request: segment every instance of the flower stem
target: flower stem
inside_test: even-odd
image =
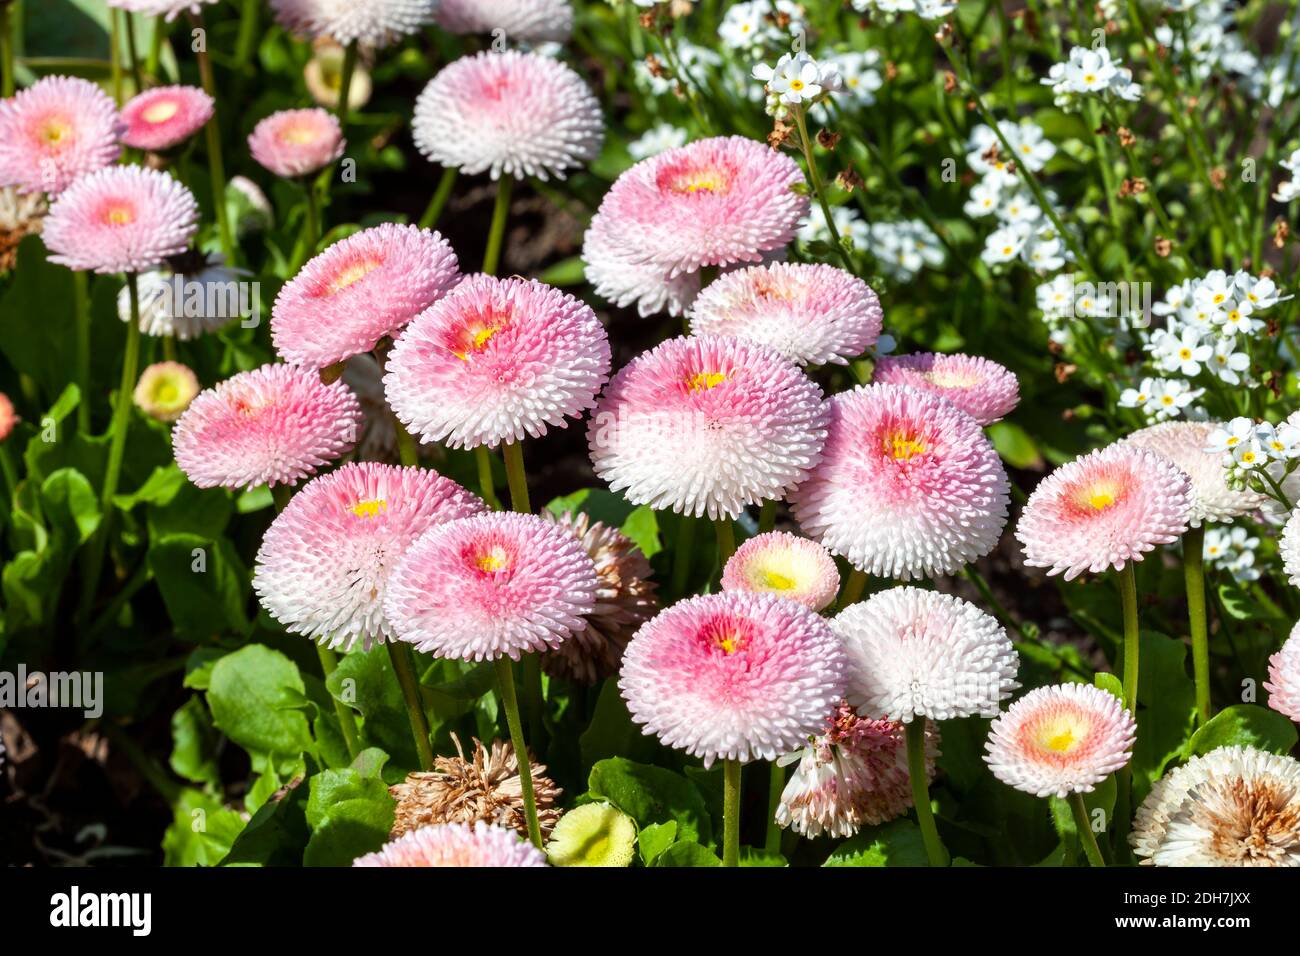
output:
[[[913,720],[906,724],[907,755],[913,802],[928,860],[932,867],[948,867],[949,856],[940,839],[930,803],[927,771],[925,761],[925,744],[926,722],[924,717],[914,716]]]
[[[241,74],[250,61],[257,36],[259,23],[260,3],[256,0],[244,0],[240,15],[239,31],[237,37],[235,60],[235,69]]]
[[[529,838],[538,849],[542,849],[542,839],[538,819],[532,779],[530,756],[524,741],[510,658],[500,657],[494,662],[499,685],[502,707],[505,712],[511,741],[516,755]]]
[[[776,518],[776,507],[777,503],[774,499],[769,499],[764,501],[761,507],[758,524],[758,533],[761,534],[772,531],[774,527]]]
[[[349,110],[350,89],[358,55],[357,41],[355,39],[348,43],[345,49],[340,80],[338,99],[335,110],[340,127],[346,127]]]
[[[786,782],[785,768],[779,765],[775,760],[770,763],[767,826],[765,845],[765,850],[770,853],[780,853],[782,831],[776,820],[776,814]]]
[[[510,442],[503,445],[503,451],[511,500],[512,510],[523,513],[532,513],[521,446],[519,442]]]
[[[343,738],[350,758],[355,759],[360,750],[359,745],[359,734],[353,710],[343,702],[331,695]],[[322,668],[324,678],[328,679],[337,666],[338,658],[334,651],[323,644],[317,644],[318,655]]]
[[[420,228],[433,228],[439,219],[457,179],[458,170],[455,166],[445,168],[434,193],[418,224]]]
[[[867,576],[865,572],[855,568],[851,573],[842,590],[837,606],[840,610],[860,600],[867,583]]]
[[[0,4],[0,96],[7,98],[13,96],[15,91],[14,60],[15,20],[11,17],[10,4]]]
[[[402,641],[394,639],[386,642],[394,672],[402,692],[422,771],[432,771],[434,760],[430,737],[430,730],[424,710],[414,666],[413,655],[410,645]]]
[[[724,802],[723,813],[724,825],[723,866],[736,868],[739,864],[739,811],[742,765],[738,760],[726,759],[724,763]]]
[[[80,399],[78,407],[78,428],[84,435],[89,433],[91,425],[89,358],[90,318],[89,307],[88,276],[86,272],[78,270],[73,272],[74,290],[74,316],[75,328],[74,379],[80,393]]]
[[[1124,635],[1123,668],[1123,696],[1124,705],[1132,714],[1136,715],[1139,672],[1139,630],[1136,581],[1133,561],[1129,561],[1119,573]]]
[[[399,456],[399,460],[404,467],[418,467],[418,447],[416,441],[395,414],[393,420]]]
[[[685,595],[690,568],[697,520],[694,516],[683,514],[680,519],[674,556],[672,582],[674,595],[680,597]]]
[[[718,551],[719,572],[724,567],[726,563],[734,553],[736,548],[734,528],[730,519],[724,516],[714,520]]]
[[[544,718],[545,702],[539,658],[537,654],[525,654],[521,662],[522,692],[529,734],[534,750],[543,760],[546,751],[547,733]]]
[[[800,139],[800,143],[809,172],[810,183],[822,210],[832,242],[845,269],[851,273],[855,273],[855,267],[842,241],[833,219],[831,208],[827,199],[813,151],[812,143],[809,137],[804,108],[801,103],[791,110],[796,121]]]
[[[216,217],[222,250],[228,267],[235,265],[235,250],[225,202],[225,181],[218,112],[214,109],[213,114],[204,128],[209,159],[214,210]],[[214,75],[205,37],[196,53],[203,89],[216,103],[217,95]],[[200,30],[204,29],[202,14],[196,14],[192,16],[194,26]]]
[[[1071,793],[1069,800],[1072,810],[1080,842],[1090,866],[1095,867],[1102,867],[1106,866],[1090,822],[1086,807],[1081,793],[1076,791]]]
[[[499,265],[502,246],[508,215],[513,184],[513,177],[503,174],[498,180],[496,196],[487,244],[485,251],[482,271],[489,275],[494,275]]]
[[[125,11],[124,18],[125,36],[132,79],[134,87],[133,93],[139,95],[144,89],[133,14]]]
[[[110,8],[110,73],[114,99],[119,108],[123,103],[123,81],[120,48],[121,18],[123,14],[119,8]]]
[[[475,448],[475,454],[478,472],[481,496],[493,511],[502,511],[502,506],[496,494],[495,483],[492,472],[491,453],[486,445],[480,445]]]
[[[1201,726],[1207,723],[1211,716],[1208,638],[1203,551],[1205,530],[1203,525],[1187,530],[1183,540],[1183,566],[1189,618],[1189,629],[1192,647],[1196,705]]]

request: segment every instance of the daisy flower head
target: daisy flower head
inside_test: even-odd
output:
[[[170,22],[183,13],[199,13],[204,5],[217,2],[217,0],[106,0],[108,6],[145,16],[159,16]]]
[[[1269,693],[1268,706],[1300,724],[1300,623],[1293,630],[1281,649],[1270,657],[1268,666],[1269,678],[1262,686]]]
[[[1261,506],[1265,496],[1248,489],[1233,489],[1228,486],[1221,453],[1206,451],[1212,435],[1221,425],[1214,422],[1171,421],[1152,425],[1135,432],[1123,440],[1122,444],[1145,448],[1168,460],[1186,475],[1190,482],[1191,507],[1188,518],[1189,525],[1194,528],[1206,523],[1229,522]]]
[[[1011,412],[1019,402],[1018,380],[1015,374],[999,364],[983,357],[960,354],[917,353],[912,355],[882,357],[877,362],[872,381],[906,385],[941,396],[971,416],[982,426],[992,424]]]
[[[913,805],[903,723],[895,721],[863,718],[848,703],[841,703],[830,719],[828,729],[797,755],[799,763],[783,791],[774,817],[778,825],[810,838],[825,835],[838,838],[852,837],[862,826],[874,826],[902,816]],[[934,779],[939,731],[928,722],[925,737],[925,761],[927,781]]]
[[[795,515],[804,533],[868,574],[905,580],[955,572],[965,564],[989,553],[1000,537],[1007,515],[1010,488],[1001,460],[977,421],[948,401],[902,384],[871,384],[835,396],[829,401],[830,423],[821,461],[791,495]]]
[[[194,372],[187,366],[174,361],[165,361],[149,365],[141,375],[133,392],[134,404],[156,421],[171,423],[176,421],[199,393],[200,387]]]
[[[569,0],[442,0],[437,12],[437,25],[453,34],[493,34],[498,30],[503,31],[508,41],[528,43],[565,42],[572,34],[574,13]]]
[[[986,745],[985,760],[997,778],[1012,787],[1042,797],[1091,792],[1105,778],[1129,763],[1137,729],[1132,715],[1113,694],[1091,685],[1075,683],[1040,687],[1022,697],[992,723]]]
[[[363,413],[356,398],[340,381],[326,386],[315,372],[281,364],[272,364],[238,374],[199,394],[182,414],[173,431],[173,448],[177,464],[192,482],[200,488],[220,487],[244,489],[261,485],[292,484],[346,453],[354,444]]]
[[[0,391],[0,442],[5,441],[12,433],[17,424],[21,421],[15,410],[12,402],[6,394]]]
[[[50,76],[42,79],[11,97],[0,100],[0,186],[17,186],[21,192],[60,193],[78,178],[112,165],[120,155],[119,139],[125,129],[114,103],[97,85],[84,79],[62,76]]]
[[[620,868],[630,866],[634,858],[637,829],[634,819],[606,802],[581,804],[565,813],[555,827],[546,848],[548,859],[553,866],[609,867]]]
[[[412,126],[416,146],[429,161],[470,174],[488,172],[494,181],[504,174],[520,179],[528,177],[564,179],[569,171],[586,166],[598,156],[605,135],[599,103],[582,78],[563,62],[537,53],[510,50],[502,53],[487,51],[460,58],[442,69],[417,97]]]
[[[153,268],[167,258],[185,252],[197,228],[198,206],[190,190],[167,173],[138,166],[111,166],[83,176],[57,196],[44,223],[42,238],[52,254],[49,260],[76,270],[92,270],[99,273],[138,273]]]
[[[451,447],[491,446],[544,435],[550,426],[560,427],[595,405],[595,397],[608,376],[611,358],[607,334],[593,311],[579,299],[535,280],[474,275],[463,280],[456,289],[413,320],[390,353],[384,390],[396,414],[408,428],[430,442],[444,441]]]
[[[204,126],[214,114],[214,101],[204,90],[189,86],[168,86],[150,89],[135,96],[123,106],[121,116],[127,128],[120,140],[126,145],[138,149],[156,151],[168,149],[184,141]]]
[[[1157,781],[1138,810],[1129,840],[1143,865],[1186,867],[1190,866],[1249,867],[1300,866],[1300,761],[1244,746],[1228,746],[1194,758]]]
[[[709,284],[694,301],[690,310],[692,335],[711,334],[741,337],[769,345],[798,365],[845,364],[874,345],[881,332],[883,316],[878,296],[864,281],[831,265],[775,262],[731,271]]]
[[[329,38],[344,46],[354,41],[369,48],[383,48],[419,31],[433,21],[439,5],[439,0],[270,0],[277,20],[288,30],[312,39]]]
[[[248,145],[253,159],[275,175],[287,178],[303,177],[316,173],[340,157],[346,146],[338,120],[332,113],[320,108],[277,111],[258,123],[248,138]]]
[[[622,233],[613,228],[614,224],[608,219],[597,219],[592,222],[584,237],[582,254],[586,278],[598,295],[619,308],[635,307],[640,316],[645,317],[665,312],[674,316],[684,315],[701,290],[701,275],[697,272],[683,272],[671,277],[667,268],[648,263],[629,261]]]
[[[471,826],[464,823],[444,823],[412,830],[384,845],[380,850],[357,858],[352,865],[358,867],[543,867],[549,866],[544,853],[519,836],[514,830],[480,821]]]
[[[382,337],[393,335],[457,284],[460,277],[456,255],[441,234],[412,225],[383,223],[340,240],[306,263],[297,275],[280,289],[272,310],[271,330],[274,347],[287,362],[321,369],[373,348]]]
[[[1085,571],[1097,573],[1113,568],[1120,571],[1129,561],[1139,561],[1156,546],[1176,542],[1187,529],[1193,506],[1192,482],[1182,470],[1155,451],[1121,443],[1095,451],[1058,468],[1039,483],[1026,504],[1014,534],[1023,546],[1025,563],[1071,580]]]
[[[574,534],[535,515],[498,512],[450,522],[425,533],[408,549],[388,587],[383,607],[399,638],[439,657],[472,660],[520,659],[521,654],[552,649],[584,627],[583,617],[595,609],[598,581],[594,563]]]
[[[721,580],[723,591],[745,591],[771,594],[793,600],[815,611],[823,610],[834,601],[839,589],[839,574],[833,558],[820,544],[783,532],[768,532],[749,539],[740,546],[726,563]]]
[[[671,339],[636,358],[613,377],[600,399],[588,430],[589,451],[597,475],[630,501],[694,516],[735,517],[746,507],[769,499],[780,500],[816,465],[826,433],[827,414],[820,389],[793,364],[768,347],[736,338],[705,336]]]
[[[905,586],[885,590],[840,612],[830,623],[844,643],[851,664],[846,699],[862,713],[876,714],[908,724],[918,716],[941,720],[977,715],[988,717],[996,715],[1001,703],[1017,686],[1018,657],[1008,636],[994,618],[964,600],[940,592]]]
[[[221,254],[208,255],[190,248],[179,255],[168,257],[156,268],[140,274],[137,281],[139,327],[142,333],[152,336],[170,336],[182,341],[192,340],[260,307],[260,303],[242,296],[241,272],[227,267]],[[119,292],[117,302],[118,317],[124,322],[132,321],[132,310],[129,287],[124,286]]]
[[[312,480],[294,495],[266,532],[257,555],[252,585],[266,611],[289,631],[342,650],[392,639],[395,632],[382,606],[396,567],[413,542],[436,525],[481,514],[486,510],[481,500],[453,481],[428,468],[406,468],[375,462],[350,463]]]
[[[843,696],[847,666],[845,651],[827,622],[800,604],[767,594],[724,592],[685,599],[658,615],[638,631],[625,653],[618,685],[634,721],[666,745],[701,758],[707,768],[717,759],[737,760],[772,759],[800,748],[824,730],[825,720]]]

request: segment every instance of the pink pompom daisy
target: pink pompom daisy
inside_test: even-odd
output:
[[[50,260],[76,270],[92,270],[99,273],[127,272],[138,273],[158,266],[165,258],[185,252],[197,228],[198,206],[191,192],[169,174],[137,166],[113,166],[81,177],[56,198],[44,223],[42,238],[52,254]]]
[[[1297,624],[1280,650],[1270,657],[1268,666],[1269,680],[1262,685],[1269,695],[1268,706],[1300,724],[1300,624]]]
[[[304,485],[268,528],[257,554],[253,586],[264,608],[289,631],[342,650],[392,639],[394,631],[382,608],[394,569],[414,541],[435,525],[484,513],[482,501],[455,482],[428,468],[404,468],[376,462],[349,463]]]
[[[509,42],[537,43],[566,41],[572,33],[574,16],[569,0],[442,0],[437,15],[437,25],[449,32],[458,34],[493,33],[497,30],[503,31]]]
[[[799,604],[766,594],[726,592],[689,598],[660,613],[638,631],[625,651],[619,685],[634,721],[665,744],[701,758],[707,768],[716,759],[738,760],[772,759],[801,747],[824,730],[826,718],[843,696],[848,665],[843,646],[826,621]]]
[[[107,0],[107,5],[145,16],[161,16],[170,22],[183,13],[199,13],[204,5],[214,3],[218,0]]]
[[[861,826],[878,825],[903,815],[913,805],[903,723],[862,718],[848,703],[841,703],[829,722],[829,728],[799,754],[799,764],[784,789],[774,817],[778,825],[810,838],[826,835],[838,838],[852,837]],[[933,724],[927,723],[925,738],[925,763],[928,781],[934,778],[939,733]]]
[[[1209,437],[1220,425],[1214,422],[1197,422],[1180,420],[1159,423],[1139,430],[1124,439],[1122,443],[1151,450],[1166,459],[1187,475],[1190,480],[1191,504],[1189,523],[1191,527],[1199,527],[1202,523],[1228,522],[1260,507],[1268,500],[1264,495],[1246,488],[1234,489],[1227,485],[1222,453],[1205,451],[1209,443]]]
[[[439,5],[439,0],[270,0],[278,22],[293,32],[312,39],[329,38],[344,46],[354,41],[369,48],[382,48],[397,42],[403,37],[417,33],[426,25],[432,22]]]
[[[976,715],[990,717],[998,713],[1000,703],[1017,688],[1018,657],[1009,637],[993,617],[966,601],[951,595],[912,587],[898,587],[874,594],[867,601],[849,606],[832,620],[832,626],[843,640],[851,663],[847,700],[861,711],[908,723],[919,716],[942,720]]]
[[[918,353],[904,356],[884,356],[878,359],[873,376],[875,382],[908,385],[946,399],[971,416],[982,426],[992,424],[1011,412],[1019,402],[1018,380],[1014,373],[997,363],[982,357],[959,354]]]
[[[292,484],[342,455],[352,447],[363,416],[358,400],[340,381],[325,386],[315,372],[279,363],[240,373],[199,394],[180,417],[173,432],[173,449],[178,466],[199,487],[253,488],[260,485]]]
[[[275,175],[290,178],[314,174],[340,157],[346,145],[341,128],[335,116],[320,107],[279,111],[260,121],[247,139],[252,158]]]
[[[313,368],[323,368],[374,348],[381,338],[394,334],[451,289],[460,278],[456,255],[441,234],[414,226],[385,223],[344,238],[311,260],[278,293],[272,311],[271,331],[275,348],[286,361]]]
[[[517,661],[522,653],[552,649],[586,625],[582,618],[595,609],[598,581],[594,563],[579,540],[567,529],[530,514],[495,513],[452,522],[426,533],[408,550],[389,586],[384,608],[399,638],[437,656],[470,660],[493,660],[505,656]]]
[[[1054,795],[1063,799],[1072,793],[1091,792],[1097,784],[1129,763],[1136,732],[1133,716],[1114,695],[1095,686],[1077,683],[1040,687],[1021,698],[991,724],[985,759],[996,777],[1012,787],[1042,797]]]
[[[826,433],[827,414],[820,389],[793,364],[770,348],[740,339],[707,336],[671,339],[630,362],[611,381],[600,400],[587,434],[595,473],[631,501],[695,516],[736,517],[744,507],[769,499],[779,500],[805,477],[817,461]]]
[[[874,384],[836,395],[831,401],[829,429],[821,462],[790,497],[802,531],[860,569],[875,575],[903,579],[955,573],[966,563],[988,554],[997,543],[1006,519],[1010,486],[999,456],[974,419],[939,397],[900,385]]]
[[[824,548],[815,542],[783,532],[768,532],[745,541],[726,563],[721,580],[723,590],[768,593],[796,601],[817,612],[826,607],[835,599],[839,586],[839,574],[833,558]]]
[[[386,844],[378,851],[356,858],[353,867],[545,867],[549,865],[543,852],[519,836],[515,830],[478,821],[473,826],[463,823],[436,824],[411,830]]]
[[[644,317],[664,312],[674,316],[683,315],[700,292],[701,278],[699,272],[683,273],[670,277],[666,268],[652,264],[633,262],[626,257],[623,237],[612,225],[612,220],[604,218],[593,221],[585,235],[582,255],[585,265],[586,278],[598,295],[614,305],[623,308],[635,306],[639,315]]]
[[[427,85],[416,101],[412,127],[416,147],[428,160],[472,174],[488,172],[495,181],[502,173],[521,179],[531,175],[545,181],[552,176],[563,179],[569,170],[589,164],[599,153],[603,138],[603,122],[598,101],[578,74],[562,62],[540,54],[512,50],[503,53],[485,52],[460,58],[441,70]]]
[[[411,322],[390,353],[384,389],[393,410],[406,426],[427,441],[445,441],[452,447],[491,446],[544,435],[549,426],[565,427],[567,419],[595,406],[595,397],[610,373],[610,350],[606,332],[592,309],[572,296],[534,280],[473,275]]]
[[[35,192],[60,193],[78,178],[113,164],[120,155],[119,138],[125,128],[113,101],[94,83],[74,77],[52,76],[40,80],[10,98],[0,100],[0,186],[17,186],[22,193]]]
[[[167,149],[181,143],[202,128],[214,114],[214,100],[200,88],[185,86],[169,86],[152,89],[139,94],[126,103],[122,110],[122,117],[128,128],[121,141],[134,148],[157,151]]]
[[[1137,561],[1158,545],[1174,543],[1187,530],[1192,504],[1191,484],[1186,474],[1166,459],[1146,449],[1125,445],[1114,445],[1088,454],[1055,470],[1036,487],[1025,506],[1014,534],[1023,545],[1026,565],[1047,568],[1049,574],[1062,573],[1068,581],[1085,571],[1100,572],[1110,568],[1121,569],[1130,561]]]
[[[862,280],[829,264],[775,263],[732,271],[708,285],[690,307],[692,334],[732,335],[768,344],[799,365],[844,364],[875,344],[881,332],[883,314],[876,293]]]

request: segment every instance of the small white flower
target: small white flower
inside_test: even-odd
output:
[[[1264,327],[1264,322],[1253,317],[1254,308],[1248,300],[1232,303],[1227,303],[1228,307],[1213,317],[1222,328],[1225,335],[1251,335]]]
[[[1232,459],[1239,468],[1246,471],[1253,470],[1261,466],[1267,459],[1267,453],[1261,442],[1254,436],[1236,445],[1231,449]]]
[[[832,64],[820,64],[805,53],[791,54],[786,53],[780,58],[774,68],[761,63],[753,68],[753,76],[764,83],[769,93],[778,97],[783,104],[792,105],[814,101],[826,93],[837,91],[841,86],[841,78]]]
[[[1157,379],[1152,392],[1151,399],[1147,404],[1147,413],[1157,420],[1169,419],[1179,415],[1190,403],[1203,394],[1203,389],[1193,389],[1187,382],[1176,379]]]
[[[1201,332],[1193,327],[1186,327],[1178,334],[1171,333],[1166,330],[1158,330],[1152,338],[1155,353],[1161,369],[1168,372],[1179,372],[1183,375],[1190,378],[1200,373],[1202,364],[1210,360],[1213,354],[1212,346],[1201,343]]]
[[[995,231],[987,237],[981,257],[986,263],[995,264],[1009,262],[1017,257],[1027,241],[1029,234],[1028,230],[1018,225],[1007,225]]]
[[[1239,416],[1222,425],[1209,434],[1204,451],[1211,453],[1223,453],[1231,451],[1237,446],[1254,438],[1256,425],[1251,419]]]
[[[636,140],[628,144],[628,152],[634,160],[641,160],[673,148],[685,145],[688,135],[685,130],[666,123],[660,123],[646,132]]]
[[[1249,369],[1250,363],[1249,356],[1243,352],[1236,351],[1236,338],[1230,336],[1218,340],[1214,347],[1214,353],[1207,364],[1220,380],[1235,385],[1241,382],[1241,373]]]
[[[1001,203],[1002,185],[996,176],[987,176],[973,187],[970,196],[963,208],[967,215],[976,218],[992,215],[998,210]]]

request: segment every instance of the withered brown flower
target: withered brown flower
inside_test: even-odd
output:
[[[47,205],[41,193],[20,194],[15,187],[0,188],[0,273],[12,269],[16,263],[18,245],[25,236],[40,232],[43,220],[48,210]]]

